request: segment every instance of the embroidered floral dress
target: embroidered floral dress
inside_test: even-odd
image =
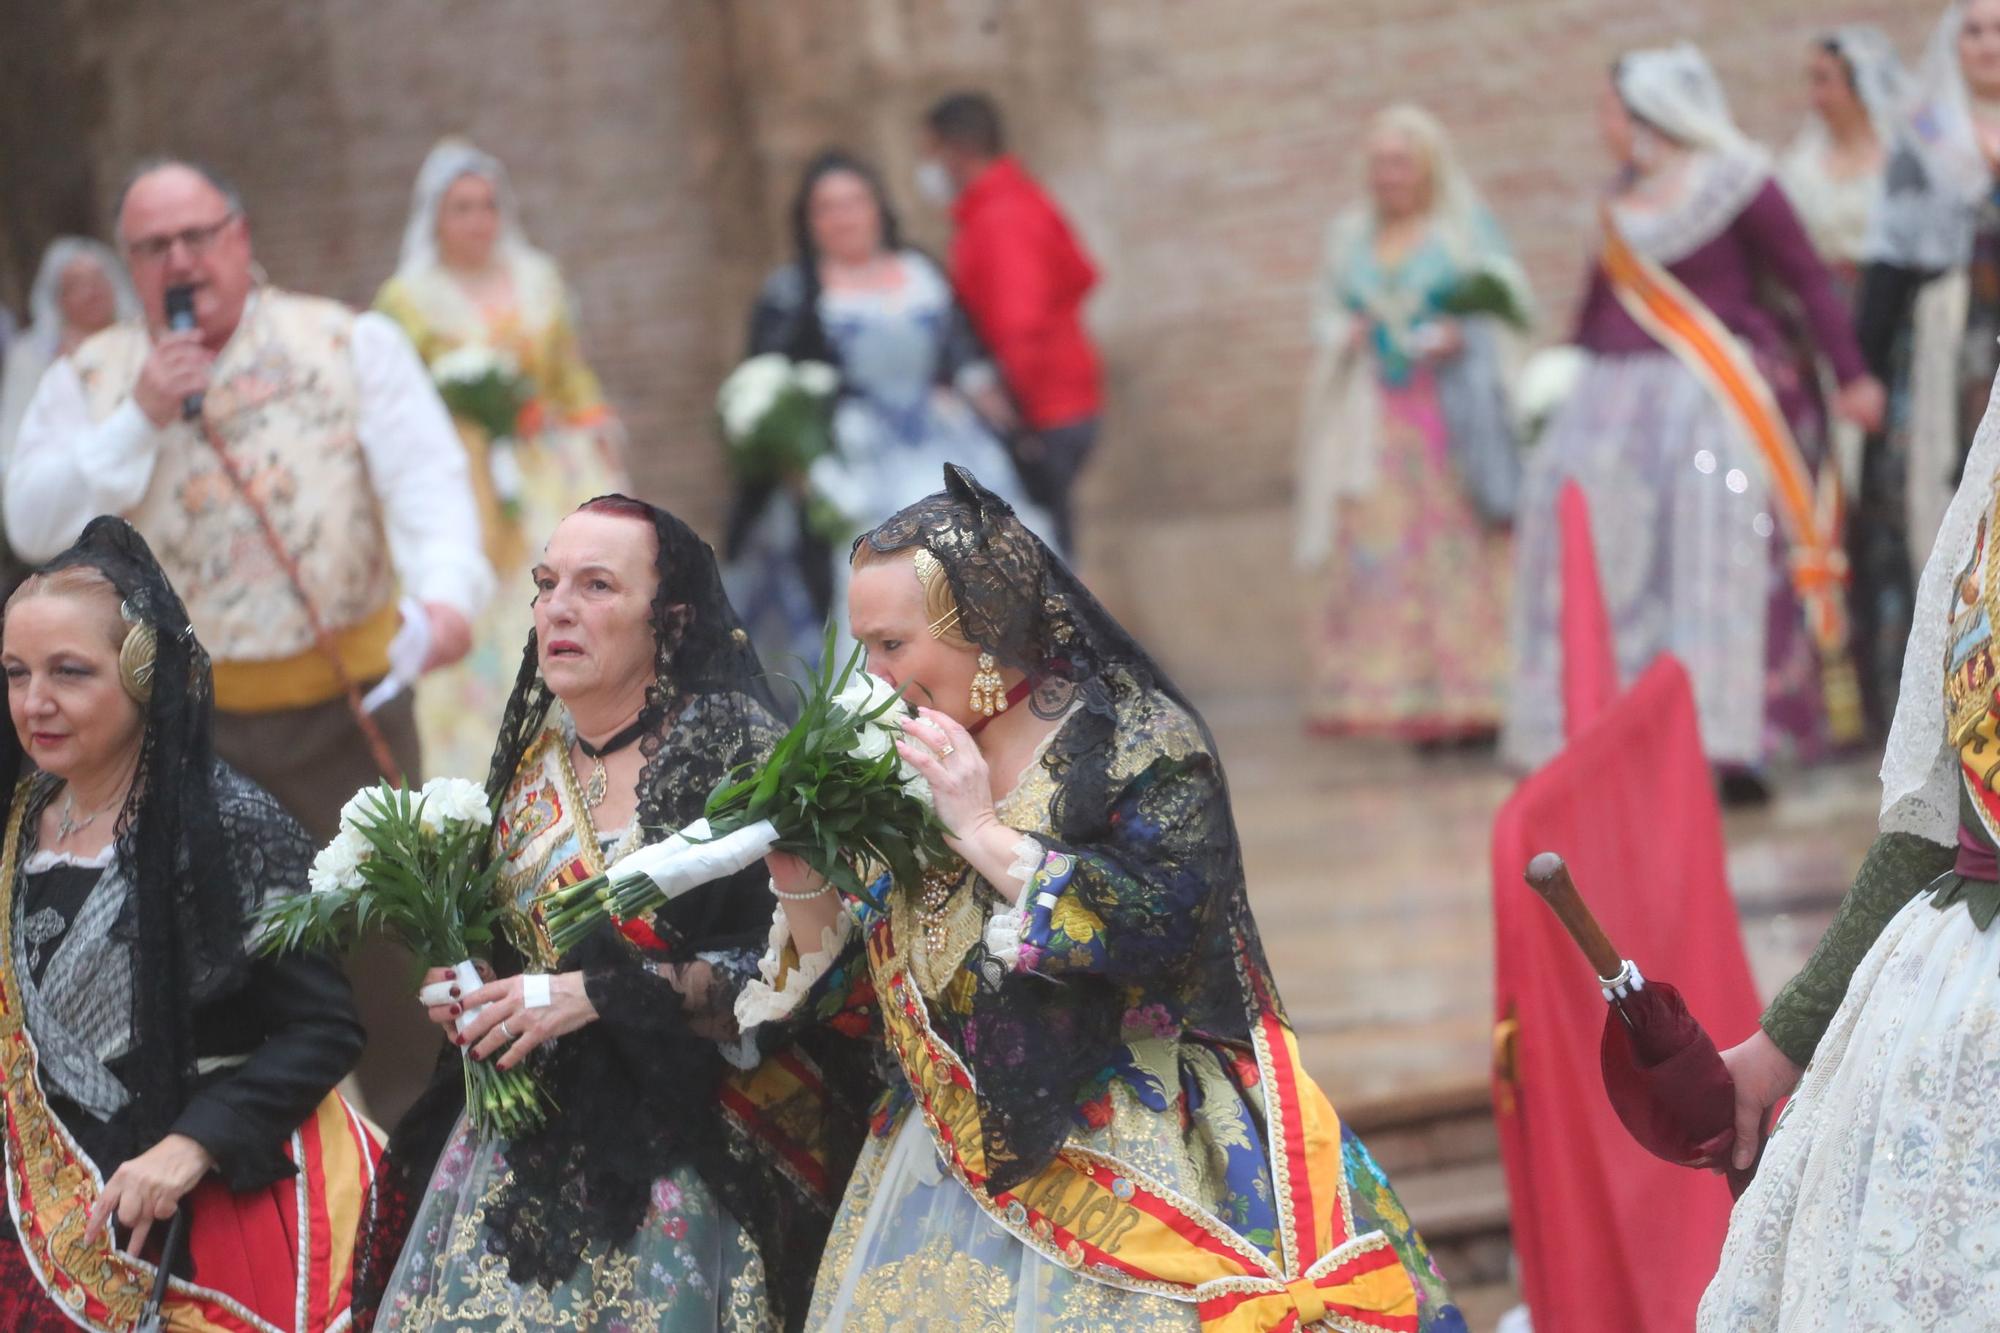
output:
[[[420,1330],[571,1328],[575,1329],[760,1330],[779,1328],[765,1295],[765,1265],[756,1245],[691,1163],[678,1166],[652,1182],[643,1216],[624,1244],[592,1243],[567,1279],[551,1285],[513,1280],[506,1252],[548,1222],[540,1213],[559,1202],[517,1188],[508,1143],[482,1138],[461,1119],[440,1158],[384,1297],[376,1327],[386,1333]],[[520,950],[542,971],[557,968],[531,904],[540,891],[596,874],[641,845],[635,829],[613,834],[595,830],[569,755],[571,735],[566,717],[531,750],[503,805],[497,840],[526,839],[502,877],[520,912],[514,930]],[[670,957],[679,941],[668,912],[647,927],[655,933],[648,957]],[[610,989],[586,974],[603,1025],[632,1017],[611,1010]],[[743,971],[752,953],[699,955],[718,969]],[[599,1151],[620,1153],[622,1123],[601,1124]],[[565,1086],[556,1083],[557,1115],[587,1113],[584,1106],[564,1104]]]
[[[1053,833],[1053,811],[1063,797],[1065,736],[1084,714],[1073,710],[997,808],[1002,822],[1024,831],[1016,870],[1028,878],[1017,909],[962,863],[932,872],[919,887],[878,882],[867,899],[850,900],[824,950],[799,959],[780,915],[759,981],[746,988],[738,1017],[828,1023],[857,1032],[888,1017],[892,1048],[906,1061],[913,1030],[957,1053],[1000,1044],[1028,1057],[1061,1041],[1066,1015],[1027,1003],[993,1016],[979,1000],[999,969],[1124,1000],[1112,1055],[1067,1106],[1066,1154],[1085,1151],[1116,1175],[1100,1198],[1043,1175],[995,1198],[970,1180],[1007,1169],[993,1128],[916,1090],[897,1060],[886,1061],[871,1131],[829,1240],[807,1326],[822,1329],[1195,1329],[1206,1309],[1133,1276],[1150,1262],[1130,1200],[1172,1199],[1196,1224],[1270,1257],[1293,1242],[1280,1224],[1289,1204],[1272,1174],[1270,1078],[1299,1076],[1282,1052],[1212,1038],[1188,1026],[1188,1007],[1166,992],[1117,982],[1203,948],[1199,849],[1228,817],[1219,771],[1198,723],[1170,698],[1154,692],[1119,713],[1110,778],[1119,792],[1103,842],[1067,845]],[[1409,1275],[1416,1301],[1402,1323],[1355,1311],[1325,1326],[1343,1329],[1463,1329],[1463,1322],[1386,1179],[1359,1140],[1334,1123],[1328,1145],[1340,1168],[1322,1205],[1362,1254]]]
[[[1478,511],[1468,493],[1440,393],[1440,374],[1419,353],[1422,338],[1435,334],[1448,296],[1481,260],[1500,271],[1512,271],[1504,240],[1483,210],[1474,229],[1481,249],[1460,256],[1435,227],[1410,253],[1386,262],[1377,253],[1373,225],[1335,227],[1322,279],[1314,327],[1331,362],[1314,378],[1306,428],[1309,450],[1369,452],[1372,477],[1343,489],[1321,596],[1309,622],[1312,669],[1307,703],[1309,725],[1330,734],[1383,733],[1417,741],[1492,732],[1500,722],[1507,662],[1506,615],[1509,562],[1505,530]],[[1472,320],[1462,358],[1481,360],[1480,373],[1497,377],[1497,334]],[[1479,404],[1488,412],[1505,412],[1498,394]],[[1357,321],[1364,331],[1365,349],[1352,344]],[[1442,373],[1463,375],[1473,368],[1453,365]]]

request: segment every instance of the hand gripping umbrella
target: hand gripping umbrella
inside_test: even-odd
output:
[[[1726,1167],[1735,1138],[1733,1080],[1709,1034],[1692,1015],[1679,991],[1665,982],[1645,978],[1632,960],[1621,957],[1580,897],[1563,860],[1551,852],[1532,859],[1525,874],[1529,886],[1549,905],[1593,968],[1609,1008],[1600,1047],[1601,1072],[1610,1102],[1627,1131],[1648,1151],[1674,1164],[1703,1169]],[[1755,1161],[1748,1170],[1727,1170],[1731,1192],[1739,1197],[1756,1171]]]

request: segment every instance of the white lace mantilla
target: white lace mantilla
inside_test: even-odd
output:
[[[1980,521],[1992,498],[2000,467],[2000,416],[1996,416],[1997,397],[1991,398],[1963,471],[1963,478],[1950,504],[1918,586],[1897,706],[1882,768],[1881,832],[1908,832],[1946,846],[1955,845],[1958,825],[1958,762],[1947,743],[1942,673],[1945,667],[1954,579],[1970,558]]]
[[[1666,267],[1679,262],[1725,232],[1771,179],[1771,162],[1761,153],[1702,152],[1688,163],[1685,195],[1672,206],[1656,211],[1636,211],[1612,207],[1622,236],[1636,250]]]

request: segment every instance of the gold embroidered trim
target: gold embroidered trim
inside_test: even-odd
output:
[[[124,1333],[134,1327],[157,1280],[158,1268],[116,1249],[108,1236],[85,1248],[81,1238],[103,1182],[97,1168],[50,1109],[40,1086],[35,1042],[25,1026],[24,1009],[12,964],[13,910],[19,852],[32,777],[18,783],[0,851],[0,1095],[4,1095],[6,1182],[21,1250],[44,1293],[81,1326],[102,1333]],[[258,1331],[282,1332],[224,1293],[172,1278],[167,1309],[208,1328],[214,1327],[191,1302],[209,1302]],[[94,1300],[109,1314],[110,1323],[95,1322],[84,1307]],[[310,1225],[309,1214],[300,1212],[301,1227]],[[302,1251],[311,1238],[300,1235]]]
[[[1242,1258],[1249,1274],[1212,1280],[1195,1287],[1166,1280],[1138,1278],[1105,1264],[1083,1264],[1081,1250],[1069,1254],[1057,1244],[1047,1217],[1032,1218],[1018,1198],[1005,1208],[970,1180],[914,1075],[915,1103],[945,1167],[984,1213],[1017,1240],[1054,1262],[1104,1285],[1195,1304],[1227,1294],[1268,1294],[1300,1270],[1292,1257],[1297,1241],[1287,1234],[1285,1272],[1280,1272],[1268,1256],[1210,1213],[1134,1164],[1102,1151],[1076,1146],[1065,1147],[1058,1156],[1095,1185],[1093,1166],[1136,1183],[1176,1209],[1187,1220]],[[914,997],[906,958],[891,925],[877,925],[868,953],[888,1009],[884,1015],[895,1054],[909,1075],[908,1060],[897,1037],[898,1010],[932,1059],[976,1097],[976,1083],[946,1042],[936,1036],[920,993]],[[1306,1275],[1319,1274],[1388,1245],[1388,1238],[1379,1230],[1353,1236],[1351,1204],[1344,1168],[1335,1170],[1344,1243],[1314,1260]],[[1261,1032],[1252,1032],[1266,1089],[1274,1087],[1272,1055]],[[1288,1194],[1280,1193],[1283,1230],[1295,1232],[1296,1219]],[[1275,1170],[1284,1139],[1275,1131],[1269,1137]],[[1334,1323],[1334,1327],[1369,1333],[1367,1324]],[[1265,1096],[1267,1116],[1273,1098]]]

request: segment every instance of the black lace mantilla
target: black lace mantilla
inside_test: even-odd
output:
[[[116,855],[132,891],[114,932],[134,950],[133,1052],[122,1069],[134,1105],[120,1120],[124,1156],[150,1146],[169,1131],[189,1097],[196,1071],[194,1011],[201,1002],[241,985],[251,966],[245,943],[245,916],[261,892],[303,887],[312,852],[304,834],[270,796],[214,759],[212,747],[213,688],[209,658],[192,631],[184,606],[141,536],[124,519],[94,518],[76,542],[37,572],[86,567],[100,571],[115,588],[131,621],[151,627],[157,642],[138,768],[116,826]],[[11,813],[15,778],[31,769],[12,727],[0,729],[0,825]],[[46,799],[56,784],[31,784],[31,799]]]
[[[690,1164],[768,1256],[817,1255],[828,1219],[803,1214],[788,1180],[729,1134],[715,1094],[725,1068],[717,1038],[733,1034],[733,997],[765,944],[771,905],[760,868],[676,898],[652,923],[668,952],[649,957],[607,925],[563,959],[564,970],[581,970],[599,1020],[545,1047],[537,1065],[559,1109],[543,1129],[505,1145],[512,1180],[487,1206],[488,1243],[517,1283],[558,1284],[571,1276],[593,1247],[616,1247],[630,1238],[645,1217],[654,1180]],[[762,760],[781,734],[759,663],[723,592],[711,551],[683,523],[655,507],[643,506],[658,539],[658,588],[653,599],[656,683],[649,688],[636,816],[650,842],[699,818],[713,789],[737,767]],[[392,1137],[356,1279],[357,1327],[367,1328],[401,1249],[415,1205],[462,1107],[457,1052],[446,1047],[436,1080]],[[536,642],[531,634],[494,753],[488,790],[502,795],[560,706],[538,675]],[[776,1261],[767,1265],[772,1300],[788,1326],[802,1320],[812,1264],[801,1289]],[[703,980],[697,993],[687,998],[658,971],[662,965]],[[520,970],[519,959],[496,958],[501,974]],[[620,500],[621,511],[637,518],[637,503]]]
[[[1133,958],[1105,975],[1069,974],[1057,979],[1010,971],[984,952],[972,969],[980,982],[969,1014],[946,1033],[972,1072],[979,1094],[991,1191],[1011,1189],[1050,1162],[1069,1136],[1079,1092],[1112,1065],[1127,1009],[1160,1002],[1189,1029],[1226,1042],[1247,1042],[1258,1013],[1281,1010],[1249,903],[1227,784],[1211,734],[1192,703],[1056,555],[1018,520],[1009,506],[961,468],[946,466],[945,489],[905,509],[860,539],[884,554],[922,546],[940,560],[957,600],[961,632],[970,642],[1035,679],[1073,686],[1078,707],[1055,736],[1043,761],[1056,780],[1049,818],[1055,841],[1075,851],[1117,842],[1119,820],[1145,819],[1165,826],[1144,864],[1081,866],[1067,889],[1101,917],[1129,921],[1146,907],[1194,914],[1192,953],[1163,950],[1158,968]],[[1184,754],[1137,779],[1118,766],[1136,731],[1192,733]]]

